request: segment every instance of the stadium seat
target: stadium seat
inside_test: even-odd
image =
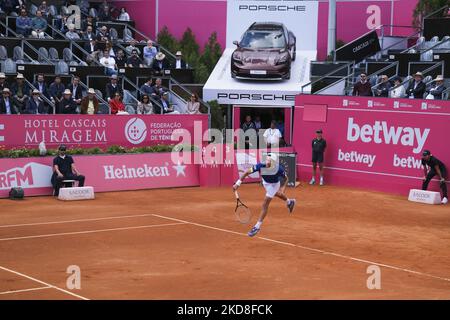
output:
[[[63,14],[68,15],[69,13],[69,12],[66,6],[62,6],[60,11],[61,15]]]
[[[49,56],[50,60],[55,61],[59,60],[59,54],[57,50],[55,48],[51,47],[50,49],[49,47],[48,53],[49,51]]]
[[[24,54],[22,48],[19,46],[15,46],[13,50],[13,60],[17,62],[19,60],[23,60],[24,58]]]
[[[54,17],[58,16],[58,12],[56,7],[54,5],[50,5],[49,7],[49,11],[51,16]]]
[[[93,17],[93,18],[97,18],[98,14],[96,9],[95,8],[91,8],[89,11],[89,15]]]
[[[420,50],[420,49],[424,49],[425,47],[425,37],[421,36],[422,37],[419,37],[416,43],[416,47]]]
[[[41,62],[47,62],[45,61],[49,60],[49,54],[46,48],[44,47],[40,47],[39,50],[38,61]]]
[[[95,88],[95,92],[96,96],[101,98],[102,100],[103,98],[103,94],[100,90],[96,89]]]
[[[11,59],[9,58],[4,61],[4,72],[7,74],[15,74],[16,72],[16,63]]]
[[[439,37],[437,36],[436,36],[432,37],[432,39],[430,41],[435,43],[439,42]]]
[[[108,114],[110,113],[110,109],[108,105],[104,104],[99,104],[99,113],[102,114]]]
[[[110,28],[109,32],[110,34],[111,40],[116,41],[118,40],[118,33],[116,29],[114,28]]]
[[[428,50],[426,51],[422,53],[421,52],[420,59],[422,61],[433,61],[433,50]]]
[[[71,63],[69,62],[73,61],[73,56],[72,52],[70,48],[64,48],[63,53],[63,60],[68,63]]]
[[[58,61],[55,67],[55,73],[56,75],[60,75],[69,74],[69,69],[67,63],[61,60],[59,61]]]
[[[135,110],[134,106],[130,105],[126,105],[125,111],[129,113],[130,114],[136,114],[136,110]]]
[[[33,16],[35,16],[38,9],[38,7],[36,5],[32,4],[31,3],[30,10],[30,14]]]
[[[123,36],[123,40],[124,42],[128,42],[133,39],[133,35],[130,29],[126,28],[124,30]]]
[[[0,60],[3,61],[7,59],[8,58],[7,51],[5,47],[6,46],[0,45]]]

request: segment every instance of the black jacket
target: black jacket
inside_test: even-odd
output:
[[[424,82],[422,81],[420,81],[417,85],[415,89],[414,88],[415,82],[414,80],[410,82],[408,87],[406,91],[407,96],[409,97],[412,95],[413,95],[415,99],[423,99],[424,97],[423,98],[426,88],[426,86]]]
[[[77,114],[76,110],[77,108],[77,106],[75,102],[72,98],[68,99],[62,99],[62,100],[59,105],[59,112],[57,113],[64,114]]]
[[[50,99],[50,95],[48,87],[46,83],[44,82],[42,91],[41,92],[46,98]],[[40,90],[39,84],[37,81],[33,83],[33,85],[36,89]],[[31,97],[31,92],[30,95]]]
[[[18,114],[19,112],[17,107],[14,103],[14,98],[13,100],[10,96],[9,100],[10,104],[11,114]],[[6,114],[6,105],[5,101],[3,97],[0,97],[0,114]]]
[[[37,112],[38,110],[39,114],[46,114],[47,112],[47,111],[44,104],[42,100],[39,100],[39,102],[37,104],[33,98],[29,98],[27,102],[25,113],[30,114],[36,114],[36,110]]]
[[[157,73],[162,73],[163,70],[170,69],[170,65],[166,59],[162,60],[163,61],[159,61],[155,59],[154,60],[152,64],[152,69]]]
[[[74,88],[73,84],[70,84],[67,88],[71,91],[72,95],[72,97],[75,96],[75,99],[82,99],[83,97],[82,89],[81,85],[78,85],[74,94]]]
[[[445,89],[446,91],[446,87],[443,84],[439,86],[440,87],[435,86],[430,89],[429,93],[432,95],[433,95],[434,99],[438,100],[442,100],[442,94]]]
[[[119,92],[123,98],[123,91],[120,85],[118,83],[115,88],[113,87],[111,83],[109,83],[106,85],[105,92],[105,99],[110,98],[114,98],[116,92]]]

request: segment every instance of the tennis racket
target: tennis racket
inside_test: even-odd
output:
[[[236,217],[240,223],[244,224],[248,224],[251,220],[252,214],[249,208],[241,201],[238,193],[236,189],[235,191],[236,203],[235,213]]]

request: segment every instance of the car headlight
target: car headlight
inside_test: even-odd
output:
[[[243,58],[241,54],[239,53],[234,53],[233,55],[233,59],[237,61],[242,62],[242,58]]]
[[[289,54],[286,54],[282,56],[282,58],[281,56],[277,62],[277,64],[282,64],[287,62],[289,57]]]

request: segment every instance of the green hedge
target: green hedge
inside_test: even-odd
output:
[[[129,154],[150,153],[177,152],[184,150],[187,151],[197,151],[200,149],[195,146],[185,146],[163,145],[147,146],[143,147],[127,148],[117,145],[113,145],[105,149],[97,147],[93,148],[69,148],[66,154],[75,155],[88,155],[111,154]],[[17,158],[40,157],[39,149],[16,148],[7,150],[0,147],[0,158]],[[56,156],[58,152],[57,149],[49,149],[47,152],[47,156]]]

